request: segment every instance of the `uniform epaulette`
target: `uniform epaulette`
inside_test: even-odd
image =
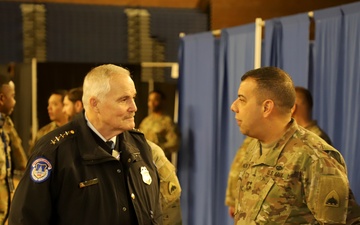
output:
[[[71,135],[75,134],[75,131],[74,130],[70,130],[68,131],[64,131],[64,132],[59,134],[50,140],[50,142],[52,145],[56,145],[57,144],[63,139],[70,136]]]
[[[143,134],[143,132],[142,132],[138,129],[134,128],[131,130],[130,131],[135,133],[139,133]]]

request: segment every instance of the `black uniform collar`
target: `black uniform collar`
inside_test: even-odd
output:
[[[104,141],[97,135],[87,126],[87,122],[84,116],[84,112],[77,116],[76,116],[72,122],[78,126],[78,135],[79,141],[78,146],[80,153],[81,157],[85,160],[93,163],[106,161],[111,160],[116,160],[112,155],[108,153],[108,147]],[[138,148],[134,145],[131,135],[126,131],[121,134],[117,136],[116,149],[122,152],[122,161],[125,160],[129,163],[140,159],[140,153]]]

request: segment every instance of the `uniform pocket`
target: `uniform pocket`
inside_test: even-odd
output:
[[[254,208],[250,216],[250,219],[254,221],[255,221],[265,200],[275,183],[276,182],[272,179],[269,179],[266,184],[261,188],[263,189],[259,192],[258,196],[252,196],[254,197],[254,201],[256,201],[256,203],[254,206]]]

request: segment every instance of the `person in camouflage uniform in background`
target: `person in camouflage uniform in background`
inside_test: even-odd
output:
[[[15,98],[15,84],[11,80],[9,75],[0,74],[0,132],[1,136],[0,147],[0,224],[4,224],[7,219],[11,200],[11,195],[15,189],[15,185],[13,181],[14,169],[21,172],[26,168],[27,158],[19,137],[15,129],[12,121],[9,117],[13,111],[16,103]]]
[[[233,102],[231,109],[235,114],[235,118],[242,133],[255,139],[250,142],[240,166],[238,185],[239,192],[236,202],[234,225],[264,224],[346,224],[350,191],[345,164],[341,164],[337,159],[344,161],[340,153],[318,136],[299,126],[291,116],[291,111],[295,102],[295,88],[289,75],[283,70],[273,67],[264,67],[259,69],[249,71],[242,76],[237,99]],[[325,150],[330,150],[335,157],[331,157]]]
[[[139,130],[144,133],[146,138],[151,141],[160,146],[164,151],[167,158],[171,161],[171,154],[178,151],[179,143],[179,138],[176,126],[170,116],[163,114],[163,104],[165,100],[165,95],[161,92],[156,90],[149,93],[148,99],[149,115],[143,119],[139,126]]]
[[[316,134],[326,141],[328,144],[332,145],[332,143],[328,135],[317,125],[317,121],[312,119],[313,99],[311,94],[310,91],[302,87],[295,87],[296,95],[296,99],[295,104],[293,108],[292,116],[296,121],[299,125]]]
[[[65,95],[66,97],[67,91],[65,90],[60,89],[52,92],[48,100],[48,106],[47,108],[49,116],[51,122],[40,128],[37,132],[35,137],[33,141],[30,145],[28,153],[29,157],[32,154],[34,146],[39,139],[51,131],[67,123],[68,121],[68,116],[63,112],[63,108],[64,104],[63,103]]]
[[[237,182],[238,180],[241,162],[244,160],[244,156],[247,148],[249,144],[253,139],[254,138],[246,137],[243,142],[239,149],[238,149],[236,153],[233,161],[231,165],[228,177],[228,181],[226,190],[225,201],[225,205],[228,206],[229,210],[228,209],[230,217],[234,217],[235,207],[235,201],[238,195]]]
[[[159,146],[152,142],[148,140],[148,144],[149,144],[152,150],[153,159],[156,167],[159,174],[160,180],[160,196],[163,214],[163,225],[182,225],[182,220],[180,204],[181,187],[178,179],[176,174],[176,170],[172,163],[166,157],[163,150]]]

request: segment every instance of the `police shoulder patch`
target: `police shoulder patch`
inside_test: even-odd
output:
[[[34,160],[31,165],[30,176],[33,181],[37,183],[40,183],[45,181],[49,178],[51,173],[52,167],[51,163],[47,159],[43,157],[39,157]]]

